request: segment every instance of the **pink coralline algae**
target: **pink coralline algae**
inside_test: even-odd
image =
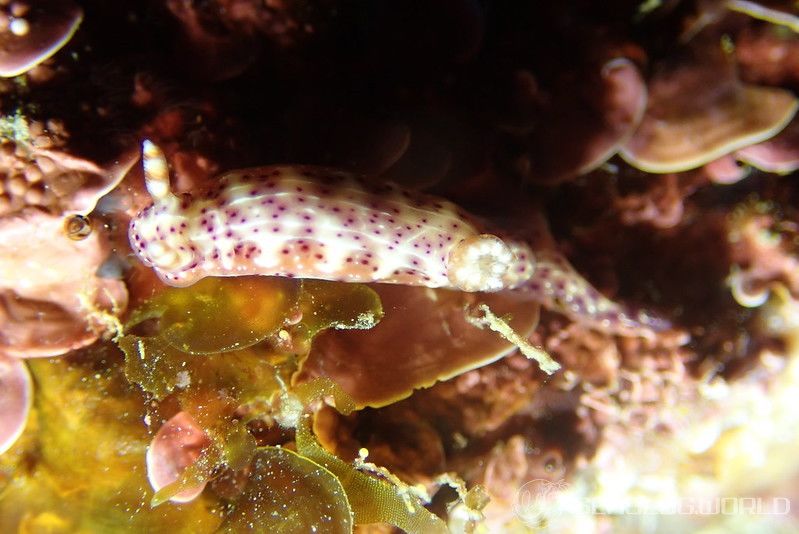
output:
[[[32,401],[32,393],[33,387],[30,375],[23,361],[0,354],[0,455],[14,444],[25,428]]]
[[[165,423],[158,431],[150,444],[146,455],[147,475],[152,487],[157,491],[174,482],[178,481],[184,470],[195,462],[205,448],[211,444],[211,440],[194,419],[186,412],[179,412]],[[183,503],[191,501],[197,497],[203,490],[206,484],[202,483],[183,490],[170,499],[174,502]]]
[[[663,325],[644,313],[630,313],[600,294],[561,257],[553,253],[536,253],[524,242],[502,238],[483,232],[479,221],[443,199],[406,191],[392,185],[371,186],[344,172],[304,166],[274,166],[232,171],[221,177],[218,186],[202,195],[178,197],[170,192],[167,165],[163,154],[153,143],[144,142],[144,162],[146,185],[155,202],[133,218],[128,232],[133,251],[169,285],[187,286],[206,276],[268,275],[366,283],[377,282],[473,291],[516,290],[575,319],[606,331],[627,334],[646,334]]]

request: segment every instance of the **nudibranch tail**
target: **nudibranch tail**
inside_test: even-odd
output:
[[[563,314],[576,321],[601,331],[616,334],[650,337],[656,332],[670,328],[669,322],[641,311],[634,312],[604,296],[577,272],[564,257],[554,252],[541,251],[534,254],[534,273],[532,277],[519,286],[517,290],[523,292],[546,307]]]

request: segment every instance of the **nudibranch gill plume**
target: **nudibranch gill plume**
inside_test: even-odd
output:
[[[563,257],[551,252],[534,252],[526,243],[485,232],[480,221],[445,199],[404,190],[392,184],[373,185],[346,172],[311,166],[268,166],[230,171],[219,178],[216,186],[199,194],[176,195],[170,191],[168,164],[162,152],[154,143],[143,141],[144,180],[154,202],[130,221],[129,240],[136,255],[168,285],[187,286],[207,276],[266,275],[364,283],[377,282],[453,289],[467,292],[514,290],[572,318],[608,332],[644,336],[661,327],[663,322],[641,312],[633,313],[603,296],[575,271]]]

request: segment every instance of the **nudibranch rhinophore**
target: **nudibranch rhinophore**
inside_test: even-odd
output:
[[[231,171],[220,177],[215,187],[198,195],[174,195],[170,190],[168,166],[162,151],[152,142],[143,141],[143,157],[146,186],[154,202],[130,221],[129,236],[134,253],[168,285],[187,286],[206,276],[266,275],[365,283],[373,282],[455,289],[468,292],[514,290],[572,318],[608,332],[644,336],[663,323],[642,312],[632,313],[600,294],[561,257],[553,253],[535,253],[526,243],[482,232],[480,221],[446,200],[402,189],[390,184],[372,185],[346,172],[310,166],[270,166]]]

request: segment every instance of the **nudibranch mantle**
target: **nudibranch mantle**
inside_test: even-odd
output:
[[[253,274],[323,279],[350,282],[378,282],[454,288],[466,291],[496,291],[517,285],[531,276],[532,266],[528,252],[516,245],[514,249],[497,237],[479,233],[474,222],[450,202],[404,191],[392,185],[371,186],[352,176],[339,171],[301,166],[272,166],[230,172],[221,177],[217,187],[196,198],[180,198],[170,193],[166,163],[155,145],[145,142],[144,160],[147,189],[156,201],[134,219],[129,230],[133,249],[145,263],[153,267],[163,281],[174,286],[188,286],[206,276],[231,276]]]
[[[444,199],[403,190],[391,184],[372,185],[346,172],[310,166],[270,166],[232,171],[220,177],[215,187],[201,194],[177,196],[170,191],[167,161],[159,148],[147,140],[142,144],[146,187],[155,202],[132,219],[129,229],[130,243],[137,256],[170,286],[188,286],[207,276],[267,275],[365,283],[376,282],[473,291],[519,290],[547,306],[609,332],[641,334],[656,323],[644,314],[630,314],[595,290],[557,254],[536,254],[522,241],[504,239],[481,231],[481,222]]]

